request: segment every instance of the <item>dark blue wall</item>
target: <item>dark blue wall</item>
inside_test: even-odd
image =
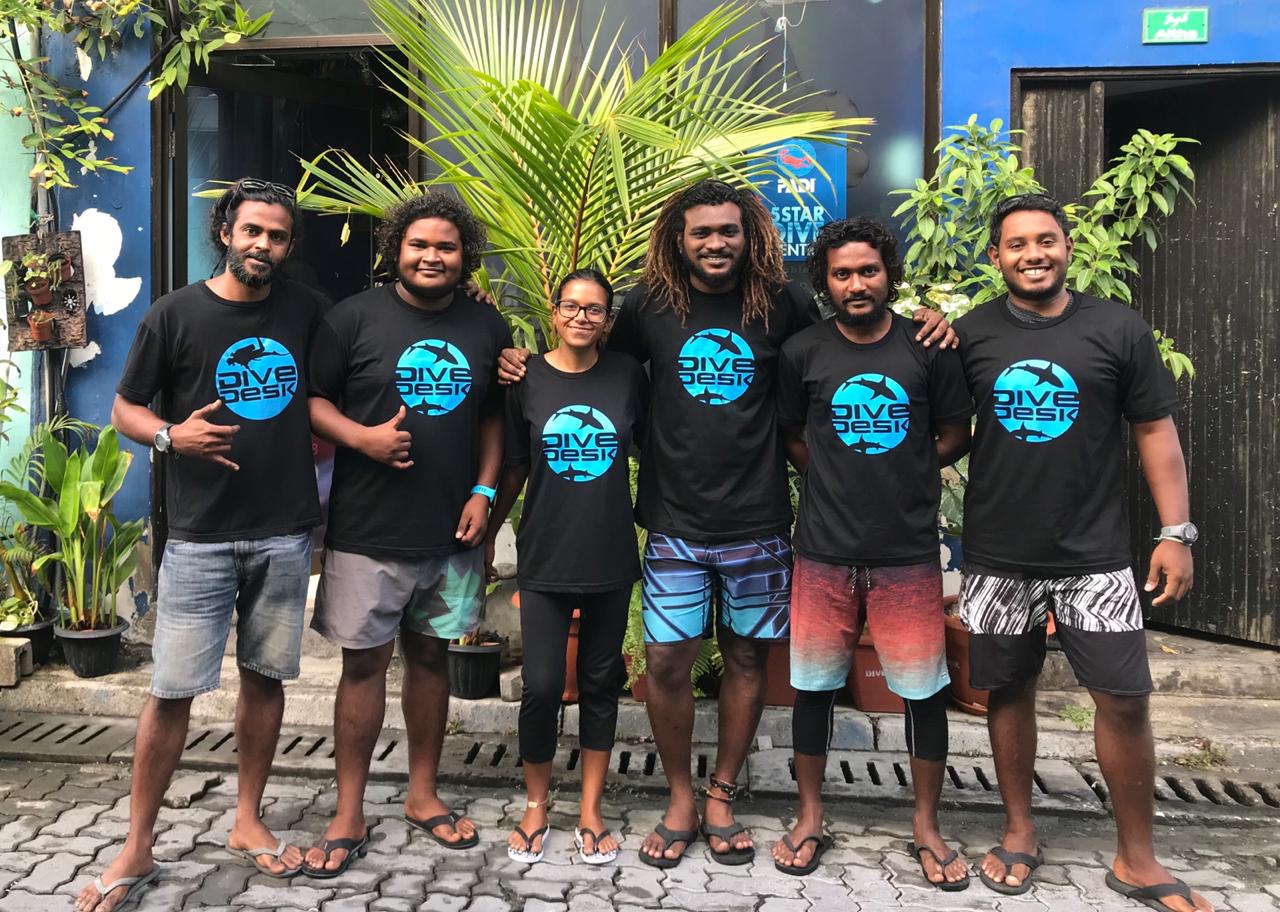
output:
[[[1280,4],[1272,0],[1212,0],[1196,3],[1154,3],[1149,0],[1026,0],[1017,4],[1001,0],[943,0],[942,125],[962,124],[975,111],[982,122],[1010,116],[1010,70],[1017,68],[1141,67],[1270,62],[1280,61]],[[1209,6],[1209,43],[1186,45],[1142,45],[1141,37],[1143,7],[1178,7],[1187,5]]]

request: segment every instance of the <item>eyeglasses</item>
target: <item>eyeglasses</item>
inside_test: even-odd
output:
[[[571,320],[583,314],[589,323],[601,323],[608,315],[609,309],[606,305],[595,304],[581,305],[577,302],[568,300],[555,301],[554,308],[557,314],[566,319]]]
[[[296,199],[296,189],[284,184],[253,178],[243,178],[236,182],[231,189],[235,191],[248,191],[252,192],[271,191],[292,200]]]

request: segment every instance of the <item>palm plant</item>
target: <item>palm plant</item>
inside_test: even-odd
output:
[[[382,55],[388,71],[387,88],[421,118],[431,137],[405,136],[410,148],[439,173],[423,182],[392,163],[363,162],[343,150],[330,150],[305,163],[299,199],[304,206],[330,214],[380,216],[395,202],[435,185],[451,185],[485,224],[504,268],[496,289],[509,319],[527,344],[534,340],[534,326],[548,327],[548,299],[557,277],[587,265],[601,269],[618,288],[634,284],[661,202],[675,190],[710,174],[748,183],[780,174],[770,154],[792,137],[839,143],[873,121],[801,110],[813,96],[787,91],[780,66],[758,71],[767,43],[747,40],[752,4],[739,1],[717,7],[652,61],[604,36],[598,21],[579,66],[570,51],[578,10],[557,0],[371,0],[368,7],[399,53]]]

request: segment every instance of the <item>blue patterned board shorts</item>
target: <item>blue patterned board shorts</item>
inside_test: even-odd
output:
[[[788,535],[775,535],[722,543],[699,543],[659,533],[650,533],[645,549],[642,588],[642,613],[646,643],[657,644],[682,642],[704,636],[712,630],[715,622],[714,605],[719,604],[718,623],[741,637],[764,640],[786,639],[789,635],[789,619],[792,566],[792,551]]]

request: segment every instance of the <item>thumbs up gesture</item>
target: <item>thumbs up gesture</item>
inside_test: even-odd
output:
[[[402,404],[395,416],[386,422],[366,428],[359,449],[365,455],[374,460],[397,469],[406,469],[414,465],[410,458],[411,434],[400,428],[408,412]]]

